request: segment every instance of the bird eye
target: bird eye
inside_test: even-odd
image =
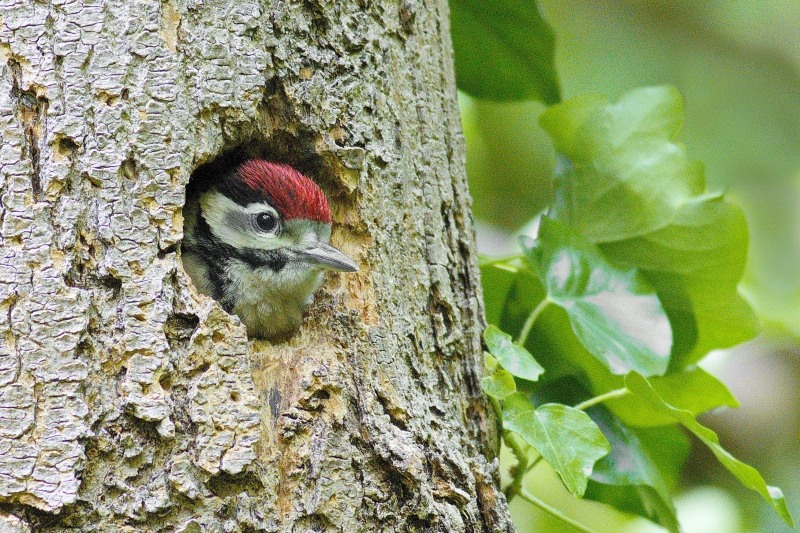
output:
[[[256,224],[259,229],[265,232],[273,232],[277,228],[278,222],[275,216],[269,213],[259,213],[256,217]]]

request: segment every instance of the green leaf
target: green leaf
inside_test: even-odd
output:
[[[640,236],[665,226],[672,220],[682,203],[705,190],[702,165],[688,159],[682,146],[672,142],[682,123],[682,103],[679,92],[671,87],[654,87],[630,91],[615,104],[609,104],[603,97],[592,95],[576,98],[550,108],[540,117],[540,123],[553,139],[557,150],[567,156],[556,176],[555,189],[556,196],[551,216],[569,225],[594,242],[607,242]]]
[[[720,446],[718,437],[714,432],[698,423],[691,412],[675,408],[664,401],[653,388],[645,377],[634,371],[625,376],[625,383],[629,390],[644,400],[654,409],[675,419],[690,431],[708,447],[724,467],[734,474],[744,486],[759,493],[772,506],[775,511],[789,526],[793,528],[793,521],[788,509],[782,492],[779,488],[766,485],[762,476],[752,467],[736,459]]]
[[[482,378],[481,383],[483,391],[488,395],[499,400],[502,400],[516,391],[516,385],[513,377],[509,372],[499,366],[490,374]]]
[[[624,511],[650,518],[668,529],[676,527],[671,516],[674,512],[670,500],[664,498],[663,493],[659,494],[654,487],[647,485],[606,485],[590,479],[584,497],[610,505]],[[658,469],[661,478],[670,490],[676,485],[682,469],[688,457],[691,443],[680,427],[676,425],[658,428],[636,429],[633,433],[638,440],[638,446],[649,459]],[[613,437],[609,437],[612,447],[612,455],[617,444]],[[588,411],[597,422],[595,407]],[[603,457],[595,467],[595,472],[599,468]],[[598,421],[601,428],[603,421]]]
[[[495,326],[489,325],[484,332],[484,338],[491,354],[497,359],[504,368],[513,375],[531,381],[536,381],[544,370],[524,347],[512,342],[511,337]]]
[[[450,21],[455,61],[456,81],[459,89],[478,98],[501,101],[516,100],[539,100],[552,105],[560,100],[560,90],[554,60],[554,36],[551,29],[541,16],[534,1],[518,2],[511,0],[450,0]]]
[[[652,428],[631,428],[649,455],[658,467],[670,490],[673,491],[681,479],[682,471],[691,451],[691,442],[687,434],[679,424]]]
[[[510,289],[517,274],[506,269],[491,265],[485,265],[480,267],[481,275],[481,281],[486,319],[489,324],[499,325],[500,317],[507,294]]]
[[[546,296],[546,292],[539,279],[537,274],[530,268],[526,262],[525,269],[517,272],[507,293],[500,316],[499,327],[503,330],[518,336],[528,316]],[[529,341],[525,344],[532,351],[537,347]]]
[[[571,228],[559,222],[544,217],[541,221],[538,238],[522,242],[526,255],[546,288],[549,299],[567,312],[574,332],[588,351],[601,361],[615,374],[624,374],[631,370],[636,370],[646,375],[663,374],[667,369],[672,342],[672,335],[669,321],[653,288],[635,269],[622,269],[609,264],[595,246]]]
[[[694,415],[719,407],[738,407],[739,403],[722,382],[699,367],[691,367],[683,371],[662,376],[649,377],[650,384],[661,398],[672,406],[689,412]],[[627,425],[642,427],[662,426],[675,423],[674,417],[654,408],[646,401],[634,395],[628,395],[618,399],[610,400],[607,404]],[[602,386],[600,381],[593,383],[602,390],[612,390],[623,385],[615,375],[612,380],[606,378]]]
[[[574,374],[579,371],[568,356],[575,349],[582,350],[594,362],[601,366],[603,365],[588,354],[575,336],[566,313],[558,306],[553,305],[546,307],[537,319],[527,339],[525,346],[534,356],[537,361],[547,370],[536,383],[556,380],[565,375]],[[502,330],[519,334],[528,316],[547,295],[538,277],[528,266],[517,273],[506,297],[499,324]],[[524,384],[525,389],[536,388],[532,382]]]
[[[505,429],[516,432],[529,444],[537,450],[553,469],[557,471],[568,490],[578,496],[582,496],[596,461],[608,453],[611,448],[602,433],[585,412],[560,404],[545,404],[536,409],[526,395],[518,391],[506,398],[503,404],[503,424]]]
[[[748,237],[746,223],[740,210],[717,196],[706,195],[702,165],[687,158],[684,148],[673,141],[682,123],[682,101],[677,91],[669,86],[633,90],[613,105],[597,95],[582,96],[555,106],[543,113],[540,122],[552,137],[557,149],[565,155],[558,171],[555,186],[555,201],[551,216],[569,225],[593,242],[600,243],[600,249],[615,264],[637,268],[654,287],[669,318],[674,334],[670,370],[678,370],[696,362],[712,350],[730,347],[753,337],[759,331],[756,316],[736,289],[746,261]]]
[[[749,306],[737,292],[737,284],[743,273],[747,256],[748,234],[745,218],[740,209],[718,197],[700,197],[681,206],[672,222],[663,228],[640,237],[601,245],[602,252],[617,263],[640,269],[656,288],[677,335],[673,347],[671,369],[679,369],[696,362],[713,349],[723,349],[750,339],[757,334],[759,327],[757,318]]]
[[[588,352],[573,332],[567,312],[560,307],[552,306],[540,315],[528,338],[527,346],[546,371],[536,384],[548,383],[568,375],[580,376],[587,380],[593,396],[624,387],[624,376],[612,374],[607,365]],[[697,414],[722,406],[735,407],[739,404],[723,383],[699,367],[694,366],[661,376],[652,376],[650,380],[657,392],[671,405]],[[646,403],[634,395],[627,395],[605,403],[627,424],[638,427],[649,427],[675,424],[674,419],[657,412]],[[527,314],[531,311],[536,302],[524,299],[526,294],[535,294],[535,298],[541,300],[543,296],[538,280],[533,287],[530,277],[518,277],[509,294],[502,324],[509,330],[518,329]],[[563,397],[539,396],[541,402],[554,401],[565,402]],[[530,392],[537,389],[523,389]]]
[[[618,508],[644,516],[660,524],[673,533],[679,533],[679,527],[674,506],[671,499],[667,482],[646,449],[640,442],[635,433],[626,427],[608,410],[601,406],[595,406],[588,411],[592,418],[596,422],[611,446],[610,453],[596,462],[586,494],[587,498],[611,504]],[[607,490],[612,485],[615,489]]]

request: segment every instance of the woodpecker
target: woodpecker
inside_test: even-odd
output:
[[[314,293],[322,281],[325,271],[353,272],[359,270],[355,262],[342,252],[328,244],[331,233],[331,215],[327,198],[314,182],[290,166],[259,160],[249,160],[231,170],[219,173],[207,172],[189,184],[184,212],[184,237],[181,251],[184,268],[199,291],[216,299],[227,312],[237,315],[246,326],[249,336],[271,340],[282,340],[292,335],[301,325],[303,313],[313,300]]]

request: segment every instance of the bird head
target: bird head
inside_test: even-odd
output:
[[[258,160],[251,160],[240,165],[236,171],[225,176],[200,196],[199,201],[202,215],[215,237],[238,252],[253,266],[270,266],[277,271],[283,268],[298,269],[323,269],[348,272],[357,271],[358,267],[348,256],[328,244],[331,232],[331,215],[328,202],[324,194],[314,182],[290,166]]]
[[[217,299],[225,310],[239,316],[246,325],[251,336],[272,339],[286,338],[300,326],[303,311],[311,301],[325,271],[353,272],[359,270],[355,262],[342,252],[329,244],[331,233],[331,211],[325,195],[315,183],[290,166],[258,160],[249,160],[230,172],[206,172],[188,188],[185,209],[185,234],[182,246],[183,265],[200,291]]]

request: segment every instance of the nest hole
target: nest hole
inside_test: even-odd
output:
[[[317,135],[277,131],[267,139],[249,139],[227,147],[217,156],[205,161],[193,171],[186,187],[186,201],[183,209],[184,219],[184,238],[181,244],[181,256],[184,268],[194,286],[199,292],[215,299],[228,314],[237,314],[224,289],[228,272],[221,268],[198,267],[197,235],[202,231],[211,231],[208,222],[203,216],[199,201],[203,193],[234,172],[246,161],[256,159],[290,166],[317,184],[331,203],[342,192],[337,190],[339,181],[335,179],[334,171],[316,151]],[[219,257],[214,257],[216,264],[223,264],[232,253],[239,253],[244,264],[248,261],[247,253],[242,251],[247,244],[240,241],[238,246],[221,247],[212,253],[219,253]],[[276,336],[272,338],[248,331],[249,337],[264,338],[273,342],[282,342],[291,338],[294,334]],[[206,258],[210,252],[207,248],[200,251]],[[249,266],[254,268],[255,260]]]

